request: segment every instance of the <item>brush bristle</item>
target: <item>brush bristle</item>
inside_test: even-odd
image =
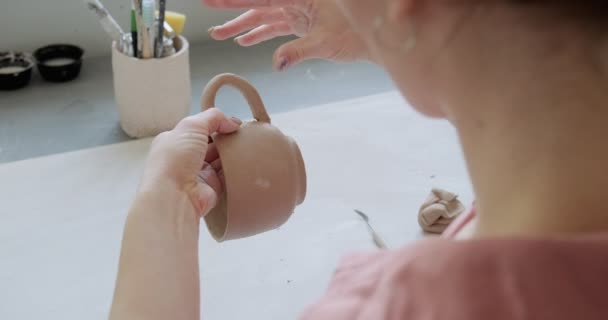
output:
[[[95,1],[85,1],[86,4],[88,8],[100,17],[104,17],[107,16],[107,13],[100,4]]]

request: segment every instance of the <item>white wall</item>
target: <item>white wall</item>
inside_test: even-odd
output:
[[[88,57],[110,54],[111,42],[92,13],[86,7],[83,0],[0,0],[0,51],[11,50],[21,50],[31,52],[37,48],[52,43],[65,42],[76,44],[84,48]],[[208,40],[206,29],[212,26],[225,21],[239,13],[235,11],[216,10],[203,6],[199,0],[167,0],[168,9],[187,14],[186,28],[183,34],[193,42]],[[126,32],[130,27],[130,16],[131,0],[101,0]]]

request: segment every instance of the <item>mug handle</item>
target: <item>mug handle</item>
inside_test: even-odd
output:
[[[246,99],[249,105],[254,118],[258,121],[271,124],[271,120],[267,112],[263,102],[257,90],[253,86],[253,85],[243,78],[231,73],[223,73],[225,74],[220,74],[211,79],[204,89],[201,100],[201,107],[202,111],[215,107],[215,100],[217,93],[222,86],[229,85],[240,91]]]

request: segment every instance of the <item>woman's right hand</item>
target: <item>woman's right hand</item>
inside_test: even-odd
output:
[[[309,59],[317,58],[341,62],[369,59],[369,55],[365,46],[351,26],[334,0],[254,0],[202,0],[204,4],[215,8],[238,9],[250,9],[245,13],[223,25],[212,27],[209,31],[211,37],[217,40],[224,40],[239,35],[234,41],[243,46],[251,46],[280,36],[295,35],[300,38],[280,46],[275,52],[273,59],[273,66],[278,70],[283,70],[288,67]]]

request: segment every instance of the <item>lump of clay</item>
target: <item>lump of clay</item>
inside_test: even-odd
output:
[[[421,228],[425,231],[431,233],[440,234],[461,214],[465,211],[464,205],[458,200],[458,196],[456,194],[443,190],[434,188],[421,207],[418,216],[418,221]]]

